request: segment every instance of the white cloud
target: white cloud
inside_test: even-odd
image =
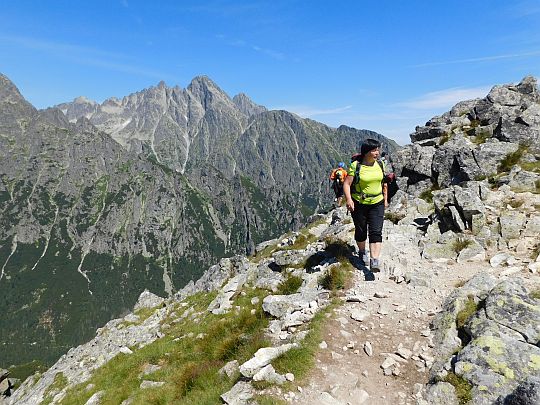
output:
[[[429,62],[420,64],[412,65],[410,67],[418,68],[419,67],[425,67],[446,65],[455,64],[471,63],[489,61],[504,59],[520,58],[540,55],[540,50],[534,50],[527,52],[510,54],[506,54],[487,56],[474,58],[470,58],[454,60],[433,62]]]
[[[122,61],[128,58],[125,54],[105,51],[95,48],[58,42],[41,40],[27,37],[9,36],[0,36],[0,43],[2,42],[51,55],[67,60],[80,65],[101,67],[105,69],[148,77],[154,78],[159,80],[172,79],[170,75],[164,74],[160,72],[142,68],[133,63],[126,63]]]
[[[397,106],[405,107],[413,109],[434,109],[449,108],[456,104],[457,102],[486,96],[492,86],[481,86],[483,87],[463,88],[454,88],[428,93],[416,98],[397,104]]]

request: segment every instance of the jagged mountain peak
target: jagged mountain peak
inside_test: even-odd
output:
[[[77,96],[73,101],[73,103],[78,104],[84,104],[97,105],[97,102],[88,98],[84,96]]]
[[[11,80],[6,76],[0,73],[0,102],[5,103],[3,102],[18,103],[24,103],[29,106],[30,105],[21,94],[19,90]]]
[[[233,97],[233,101],[238,108],[245,114],[249,116],[255,115],[263,112],[268,110],[266,107],[259,105],[255,103],[244,93],[239,93]]]
[[[232,101],[227,93],[226,93],[214,82],[207,76],[195,76],[190,83],[186,89],[193,94],[201,103],[206,108],[209,101],[213,101],[216,95],[219,99],[223,99],[232,104]]]

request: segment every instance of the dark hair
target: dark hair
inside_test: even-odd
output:
[[[370,151],[374,149],[378,148],[382,145],[379,141],[374,139],[369,138],[365,140],[364,140],[361,146],[361,155],[364,156]]]

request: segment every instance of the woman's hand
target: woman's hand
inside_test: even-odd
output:
[[[389,204],[387,200],[384,200],[384,207],[387,208],[388,208]]]
[[[354,210],[354,203],[352,199],[353,198],[348,198],[346,202],[347,210],[352,213]]]

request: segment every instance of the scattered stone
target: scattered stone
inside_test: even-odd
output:
[[[325,342],[327,341],[323,341],[319,344],[319,348],[325,350],[323,349],[327,349],[328,347],[327,343]]]
[[[145,364],[142,370],[140,374],[139,372],[138,378],[142,378],[144,376],[148,375],[157,371],[161,369],[161,366],[157,365],[149,364]]]
[[[381,368],[384,370],[388,369],[395,366],[397,364],[395,360],[391,357],[387,357],[381,365]]]
[[[361,322],[362,322],[371,314],[367,311],[362,309],[355,308],[350,310],[350,315],[352,319]]]
[[[368,299],[367,297],[360,295],[349,295],[351,296],[347,296],[345,300],[348,302],[361,303],[365,303]]]
[[[274,359],[293,348],[299,347],[297,343],[293,343],[275,347],[260,348],[255,354],[253,358],[247,361],[240,366],[240,373],[246,377],[253,377],[257,372],[260,369],[268,364]]]
[[[230,391],[221,395],[221,399],[228,405],[248,405],[252,403],[251,400],[254,396],[255,392],[253,388],[249,382],[240,381],[234,385]]]
[[[396,353],[404,359],[407,360],[411,357],[412,353],[412,351],[402,346],[402,344],[400,344],[397,349]]]
[[[341,354],[335,353],[337,352],[332,351],[331,354],[332,359],[335,360],[339,360],[343,358],[343,355]]]
[[[126,346],[122,346],[124,347],[121,347],[119,351],[124,354],[129,355],[133,353],[133,351],[127,347]]]
[[[105,393],[105,391],[99,391],[95,393],[86,401],[85,405],[100,405],[101,401],[101,399]]]
[[[229,379],[234,377],[235,374],[239,372],[239,364],[237,360],[234,360],[230,361],[217,372],[222,376],[226,375]]]
[[[277,373],[272,365],[269,364],[259,370],[253,377],[253,381],[266,381],[273,384],[280,385],[284,384],[287,378]]]
[[[142,389],[154,388],[158,388],[164,385],[165,383],[166,382],[161,382],[144,380],[144,381],[141,382],[140,387]]]
[[[371,357],[372,355],[373,357],[373,348],[371,342],[367,341],[364,344],[364,350],[367,355]]]

